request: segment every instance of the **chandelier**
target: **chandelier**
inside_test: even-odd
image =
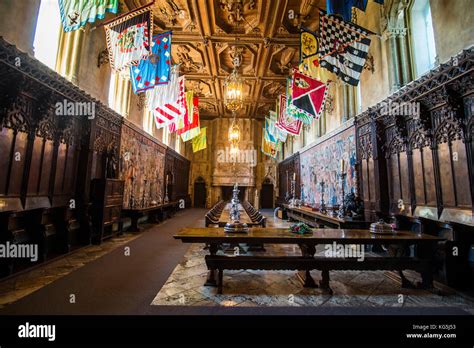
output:
[[[233,112],[234,117],[231,125],[229,128],[228,137],[230,144],[230,150],[231,154],[236,154],[238,151],[238,144],[240,140],[240,129],[237,122],[235,115],[235,112]]]
[[[226,79],[224,85],[225,90],[224,97],[224,101],[225,105],[230,111],[234,112],[242,108],[243,104],[243,85],[242,80],[239,75],[236,67],[235,66],[232,72]]]
[[[238,69],[241,65],[242,61],[242,48],[234,46],[231,49],[231,55],[233,66],[233,71],[226,79],[224,83],[224,103],[227,109],[231,111],[233,116],[233,120],[228,132],[228,137],[230,144],[230,149],[232,154],[237,154],[238,150],[238,145],[241,135],[240,130],[236,118],[236,111],[243,107],[243,83],[241,78],[238,73]]]

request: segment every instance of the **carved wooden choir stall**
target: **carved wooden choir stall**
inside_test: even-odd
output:
[[[39,245],[40,262],[90,242],[98,243],[120,231],[122,219],[122,209],[130,180],[120,175],[123,165],[121,139],[128,135],[122,132],[124,118],[33,58],[0,38],[0,150],[0,243],[34,243]],[[190,162],[162,144],[161,157],[154,153],[150,154],[157,161],[162,160],[159,178],[148,178],[156,181],[157,185],[164,185],[164,167],[171,177],[168,181],[170,200],[189,199],[187,193],[187,178]],[[62,115],[57,113],[57,104],[69,102],[94,104],[95,114],[91,117],[76,115]],[[0,266],[1,277],[31,264],[20,259],[2,258]],[[134,129],[131,136],[144,137],[144,131]],[[148,187],[147,195],[150,191],[163,192],[164,187]]]

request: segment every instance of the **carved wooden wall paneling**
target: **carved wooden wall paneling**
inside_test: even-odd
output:
[[[12,173],[27,176],[40,168],[42,173],[51,168],[49,195],[54,204],[65,204],[67,196],[75,195],[85,204],[88,199],[90,177],[104,177],[103,164],[106,152],[114,151],[118,158],[122,117],[53,71],[17,49],[0,38],[0,73],[3,77],[0,89],[5,90],[4,81],[12,81],[13,87],[6,98],[2,98],[0,109],[7,112],[2,113],[3,125],[14,132],[2,131],[8,137],[12,137],[12,145],[8,147],[10,153],[18,153],[26,158],[24,164],[20,161],[11,161]],[[95,118],[91,120],[84,116],[60,116],[52,115],[56,103],[64,101],[95,104]],[[24,196],[34,194],[34,177],[23,184]],[[14,192],[18,191],[14,176],[9,174],[13,178],[11,186]],[[47,180],[40,173],[43,190]],[[35,136],[45,140],[44,152],[42,141],[34,141]],[[45,165],[44,161],[51,157],[52,165]],[[24,171],[23,165],[27,166],[30,170]],[[22,133],[28,134],[25,141]],[[17,91],[17,95],[12,95],[13,91]],[[27,142],[29,136],[32,142]],[[79,178],[80,182],[73,182]]]
[[[278,164],[279,184],[278,200],[280,203],[284,201],[286,197],[291,197],[291,180],[293,179],[293,175],[296,174],[295,194],[298,199],[300,197],[301,189],[300,157],[299,151],[291,156],[284,160]]]
[[[165,160],[164,183],[168,185],[168,198],[172,201],[183,199],[187,200],[189,203],[188,185],[189,181],[190,161],[176,152],[172,148],[167,148]]]
[[[10,227],[24,234],[23,242],[40,243],[40,253],[45,255],[53,250],[67,251],[70,246],[68,241],[73,240],[77,243],[89,243],[91,233],[88,215],[90,175],[98,176],[103,175],[103,171],[92,172],[92,168],[101,166],[105,153],[116,152],[118,158],[122,120],[120,116],[39,62],[18,50],[0,37],[0,91],[3,95],[0,99],[0,163],[2,167],[0,174],[0,208],[1,212],[10,211]],[[86,116],[57,114],[57,102],[87,103],[94,106],[96,118],[90,119]],[[93,164],[93,155],[101,160]],[[7,235],[0,235],[3,241]],[[43,233],[48,228],[48,234]]]
[[[375,211],[406,214],[420,214],[437,219],[443,214],[443,218],[449,218],[472,222],[473,202],[472,118],[473,98],[473,49],[464,51],[448,62],[401,89],[385,100],[358,116],[356,120],[356,130],[358,159],[361,170],[361,190],[364,200],[367,218],[375,218]],[[392,115],[383,113],[387,104],[418,103],[420,112],[415,115],[398,114]]]

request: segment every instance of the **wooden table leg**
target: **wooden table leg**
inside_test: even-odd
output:
[[[329,270],[323,270],[321,274],[322,276],[322,278],[319,284],[321,289],[328,290],[329,294],[333,295],[331,294],[333,294],[332,288],[331,290],[329,283],[330,281]]]
[[[138,226],[138,221],[140,216],[137,214],[132,214],[131,219],[131,225],[129,229],[129,232],[140,232],[141,230]]]
[[[208,273],[208,277],[204,285],[206,286],[210,286],[215,287],[217,286],[216,278],[215,269],[210,269]],[[218,248],[218,244],[212,243],[211,243],[209,247],[210,255],[216,255]]]
[[[418,244],[417,252],[417,256],[422,259],[426,261],[422,271],[420,273],[422,278],[422,282],[417,284],[417,287],[424,289],[430,290],[434,288],[433,283],[433,277],[435,257],[435,253],[437,242],[430,242],[426,241],[426,242]]]
[[[412,282],[407,279],[403,273],[404,272],[400,270],[399,273],[399,275],[401,279],[401,287],[403,288],[407,288],[412,289],[410,288],[415,288],[415,286]]]
[[[312,277],[308,268],[307,271],[306,269],[303,277],[300,272],[299,275],[299,279],[300,277],[303,282],[303,286],[306,287],[312,288],[316,288],[318,287],[316,283]],[[300,244],[299,245],[299,246],[302,252],[303,257],[308,258],[314,258],[314,256],[316,249],[314,245]]]
[[[219,269],[218,272],[218,294],[222,294],[223,282],[223,269]]]

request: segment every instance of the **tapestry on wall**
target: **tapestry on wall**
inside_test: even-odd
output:
[[[325,188],[324,193],[325,200],[328,205],[332,205],[340,203],[341,187],[339,178],[340,170],[340,160],[344,159],[346,164],[345,169],[347,174],[346,178],[345,189],[346,193],[354,192],[355,188],[355,168],[356,158],[355,131],[353,126],[352,126],[324,141],[305,151],[300,154],[301,168],[301,182],[305,184],[301,188],[301,198],[305,204],[312,206],[316,204],[319,205],[321,197],[321,189],[320,182],[324,181]]]
[[[144,207],[162,203],[164,198],[163,185],[165,158],[165,148],[154,142],[130,127],[124,126],[122,128],[121,150],[120,179],[125,180],[124,199],[123,204],[125,208]]]
[[[153,26],[153,16],[151,6],[148,6],[122,16],[110,23],[104,25],[106,33],[107,46],[109,54],[109,59],[112,70],[119,72],[132,66],[138,65],[140,61],[151,54],[150,46],[152,41],[151,35]]]
[[[172,33],[170,32],[159,34],[154,36],[151,45],[152,54],[151,55],[140,61],[138,65],[130,67],[130,78],[133,90],[135,94],[143,92],[156,86],[156,85],[167,84],[169,80],[171,67],[171,49]]]
[[[84,26],[88,22],[92,23],[99,19],[103,19],[108,11],[115,14],[118,12],[119,0],[59,0],[59,6],[63,30],[66,32],[74,31]]]

